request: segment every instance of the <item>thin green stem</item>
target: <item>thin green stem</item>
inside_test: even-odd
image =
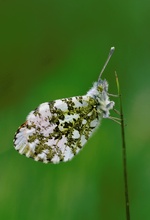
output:
[[[118,78],[117,73],[115,73],[116,77],[117,89],[118,87],[118,93],[120,101],[120,111],[121,127],[122,143],[122,149],[123,161],[123,165],[124,181],[125,193],[125,197],[126,213],[126,219],[129,220],[130,220],[130,210],[129,199],[128,186],[128,182],[127,167],[127,163],[126,148],[125,135],[125,131],[124,127],[125,128],[123,112],[122,102],[122,98],[120,90],[119,82]]]

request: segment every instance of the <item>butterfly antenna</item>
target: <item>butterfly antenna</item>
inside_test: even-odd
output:
[[[108,57],[100,73],[98,80],[100,80],[103,73],[112,55],[115,49],[115,47],[111,47]]]

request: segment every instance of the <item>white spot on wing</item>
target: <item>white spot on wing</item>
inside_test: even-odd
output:
[[[56,100],[54,106],[55,107],[58,109],[62,110],[63,111],[67,111],[68,110],[68,106],[67,103],[63,102],[65,101],[60,100]]]
[[[82,135],[81,138],[81,146],[82,146],[88,141],[86,140],[84,135]]]
[[[45,158],[46,160],[46,156],[44,152],[43,152],[39,154],[38,155],[39,158],[44,160]]]
[[[57,145],[61,151],[63,153],[64,153],[66,145],[65,144],[67,143],[67,139],[64,134],[61,139],[58,141]]]
[[[72,152],[71,148],[67,146],[65,150],[64,157],[64,161],[66,161],[71,160],[74,155]]]
[[[35,151],[35,148],[37,144],[36,142],[31,142],[33,143],[29,143],[30,150],[33,152]]]
[[[52,148],[52,147],[56,145],[57,140],[55,138],[54,140],[54,136],[53,138],[47,140],[45,143],[46,144]]]
[[[49,105],[46,101],[46,103],[41,104],[38,108],[39,113],[43,116],[41,117],[51,117],[52,115],[50,111]]]
[[[58,155],[56,155],[52,158],[51,162],[55,163],[59,163],[60,159]]]
[[[73,119],[77,119],[76,120],[80,117],[79,114],[74,114],[70,115],[65,115],[65,119],[61,122],[73,122]]]
[[[72,97],[72,101],[74,102],[74,107],[77,108],[82,107],[84,105],[78,101],[77,97]]]
[[[88,122],[84,119],[83,118],[82,124],[86,124]]]
[[[98,120],[97,119],[93,119],[95,120],[91,121],[90,126],[92,127],[96,127],[98,123]]]
[[[80,137],[80,134],[78,130],[74,130],[73,133],[73,134],[72,138],[77,139]]]

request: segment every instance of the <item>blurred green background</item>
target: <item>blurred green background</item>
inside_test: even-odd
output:
[[[38,1],[0,0],[0,7],[0,219],[5,220],[35,219],[40,220],[75,220],[80,219],[125,220],[124,188],[122,160],[121,138],[120,125],[106,119],[102,121],[102,125],[88,142],[84,149],[70,162],[57,165],[39,163],[18,154],[13,147],[13,137],[17,129],[24,121],[29,112],[37,107],[40,103],[61,98],[85,94],[92,84],[96,80],[109,52],[110,46],[115,46],[116,50],[103,76],[109,81],[109,93],[117,93],[114,72],[118,73],[123,96],[124,114],[127,123],[126,132],[129,194],[130,200],[131,220],[150,220],[150,106],[150,15],[149,11],[150,2],[134,0],[122,2],[118,0],[113,1],[83,0],[78,1],[60,0],[56,1],[48,0]],[[118,101],[116,97],[116,108],[118,108]]]

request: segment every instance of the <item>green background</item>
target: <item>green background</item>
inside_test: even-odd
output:
[[[109,93],[117,94],[114,71],[118,72],[123,97],[124,115],[127,123],[126,130],[129,193],[130,201],[131,220],[150,220],[150,106],[150,3],[144,0],[121,1],[117,0],[113,1],[83,0],[77,1],[62,0],[55,1],[49,0],[4,1],[0,0],[0,7],[0,220],[34,220],[59,220],[96,219],[109,220],[125,220],[124,188],[122,160],[121,137],[120,126],[112,121],[104,119],[101,126],[88,142],[83,150],[72,161],[56,165],[39,163],[18,154],[13,147],[13,137],[17,129],[24,121],[29,112],[37,107],[40,103],[61,98],[85,94],[97,78],[109,52],[110,46],[115,46],[116,50],[103,76],[109,83]],[[118,109],[118,99],[115,97],[116,107]]]

